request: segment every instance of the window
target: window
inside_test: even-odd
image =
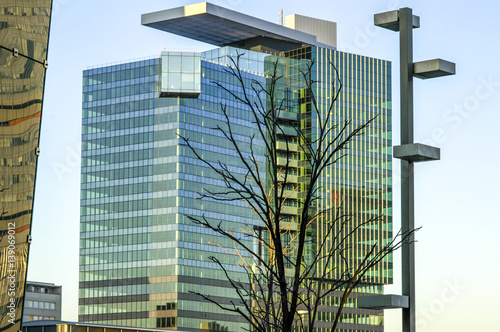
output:
[[[166,327],[166,318],[157,318],[157,326],[158,328],[165,327]]]
[[[157,326],[158,328],[171,327],[175,327],[176,325],[176,318],[174,317],[164,317],[162,318],[157,318]]]

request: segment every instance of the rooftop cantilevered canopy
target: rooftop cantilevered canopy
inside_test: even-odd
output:
[[[281,40],[282,41],[306,45],[317,45],[316,37],[312,35],[230,10],[205,2],[146,14],[142,14],[142,25],[147,26],[210,44],[222,47],[223,46],[258,37],[262,37]]]

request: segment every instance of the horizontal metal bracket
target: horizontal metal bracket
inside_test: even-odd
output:
[[[378,310],[383,309],[388,309],[409,308],[409,296],[386,294],[388,295],[380,295],[362,296],[357,299],[358,308]]]
[[[424,79],[433,78],[451,75],[455,75],[455,63],[451,62],[441,59],[434,59],[425,61],[417,62],[413,64],[413,76],[419,78]]]
[[[410,162],[418,162],[427,161],[440,160],[440,149],[438,148],[417,143],[407,144],[393,147],[393,157],[399,159],[406,160]]]
[[[392,11],[376,14],[374,16],[374,25],[394,31],[400,31],[399,24],[399,10]],[[420,18],[413,14],[412,21],[413,28],[420,28]]]

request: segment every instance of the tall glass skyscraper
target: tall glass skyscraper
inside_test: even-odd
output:
[[[0,331],[19,331],[22,318],[30,238],[36,171],[43,98],[51,11],[52,0],[2,0],[0,7]]]
[[[390,62],[336,51],[333,39],[321,31],[334,29],[333,23],[297,16],[293,19],[295,30],[266,22],[205,3],[143,16],[143,24],[215,44],[218,48],[201,53],[164,52],[157,58],[86,70],[83,74],[83,108],[79,318],[82,322],[179,329],[189,331],[240,331],[248,327],[239,316],[221,310],[190,292],[204,292],[224,304],[238,299],[218,265],[208,260],[207,256],[217,256],[234,277],[243,276],[239,257],[228,253],[213,243],[229,248],[234,247],[231,241],[191,222],[185,215],[202,216],[222,222],[225,227],[238,231],[244,223],[258,227],[260,222],[248,205],[238,202],[214,202],[198,199],[201,190],[224,191],[225,185],[213,171],[196,158],[180,137],[187,137],[203,159],[228,165],[231,172],[245,174],[245,168],[239,163],[235,149],[215,128],[225,125],[220,104],[227,106],[237,140],[244,149],[250,150],[250,137],[257,132],[252,115],[246,106],[211,82],[221,82],[232,91],[239,92],[241,88],[226,68],[230,63],[228,56],[239,57],[245,83],[256,81],[265,85],[269,64],[278,61],[291,68],[298,63],[313,63],[313,79],[318,81],[315,93],[325,113],[335,75],[330,62],[337,68],[344,87],[335,106],[332,124],[349,120],[358,125],[378,115],[370,127],[350,144],[349,156],[325,171],[320,181],[321,191],[320,209],[342,199],[345,211],[356,215],[352,222],[360,222],[374,215],[382,215],[378,222],[360,230],[355,236],[360,245],[378,241],[384,243],[392,237],[391,221],[391,111]],[[292,77],[288,77],[289,86],[282,87],[292,95],[286,121],[303,121],[300,125],[312,138],[316,133],[316,117],[308,112],[308,101]],[[342,329],[362,331],[382,331],[382,311],[356,309],[355,296],[344,311]],[[371,283],[358,286],[359,293],[381,293],[383,285],[392,282],[391,257],[387,258],[370,271]],[[336,301],[333,296],[322,308],[320,318],[325,324],[330,321]],[[299,214],[300,199],[292,196],[285,212],[292,219]],[[256,158],[265,165],[266,160],[264,142],[256,140],[253,147]],[[291,163],[292,176],[300,186],[300,154],[297,150],[296,160]],[[290,131],[290,147],[298,148]],[[322,219],[315,234],[320,236]]]

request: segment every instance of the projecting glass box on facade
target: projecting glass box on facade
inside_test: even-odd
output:
[[[162,52],[161,57],[161,97],[197,97],[201,92],[201,53],[171,52]]]

